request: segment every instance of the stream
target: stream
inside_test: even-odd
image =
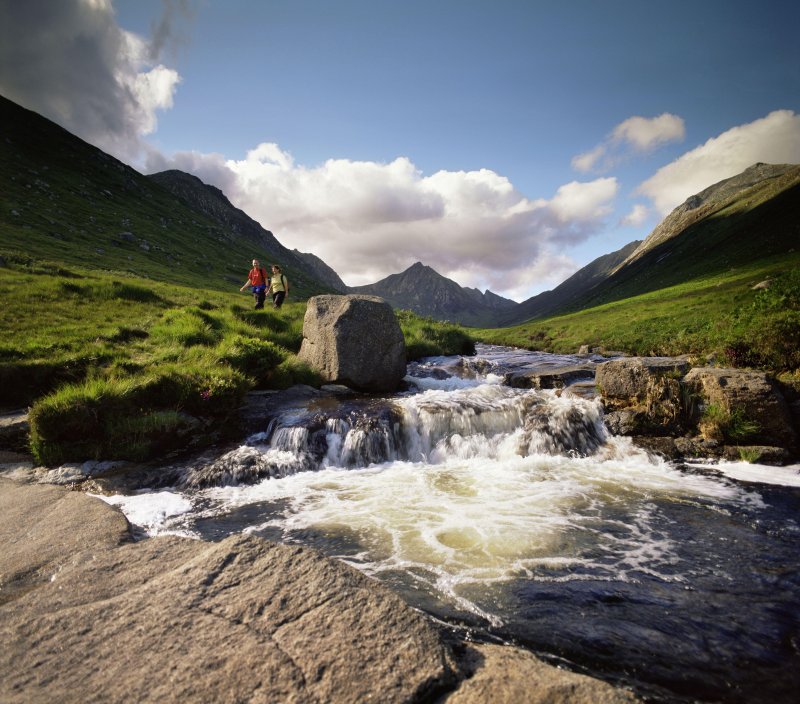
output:
[[[780,468],[735,463],[678,465],[647,455],[627,438],[610,436],[603,425],[603,412],[590,380],[559,391],[510,388],[502,382],[510,372],[585,363],[586,359],[479,345],[477,356],[429,358],[408,366],[407,389],[389,397],[360,396],[337,389],[301,394],[277,394],[260,430],[241,443],[169,469],[177,479],[174,486],[102,498],[121,507],[142,536],[172,533],[216,541],[243,531],[286,543],[310,545],[386,583],[409,603],[471,638],[516,643],[555,663],[632,687],[647,700],[662,702],[794,702],[800,689],[800,473],[797,466]]]

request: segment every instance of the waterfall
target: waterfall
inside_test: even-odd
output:
[[[184,488],[252,482],[264,477],[280,478],[296,473],[332,467],[355,469],[396,461],[439,463],[450,457],[499,459],[533,454],[590,456],[607,441],[600,402],[549,391],[514,389],[479,377],[471,385],[453,390],[429,388],[422,392],[379,401],[343,401],[338,404],[327,404],[326,411],[312,410],[298,414],[296,409],[271,419],[267,431],[254,436],[244,445],[226,453],[212,462],[188,469],[183,482]]]

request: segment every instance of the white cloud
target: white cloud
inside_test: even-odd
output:
[[[571,162],[573,168],[582,173],[608,171],[632,153],[643,153],[651,151],[660,146],[675,141],[682,141],[685,137],[685,127],[684,120],[678,116],[668,113],[652,118],[637,116],[630,117],[615,127],[602,143],[590,150],[574,157]]]
[[[650,213],[649,207],[641,204],[635,204],[630,212],[620,220],[620,225],[623,226],[637,227],[642,225],[647,219]]]
[[[636,151],[645,152],[663,144],[675,141],[682,141],[685,137],[685,125],[683,119],[668,112],[654,118],[645,118],[638,116],[631,117],[615,127],[612,133],[612,139],[616,142],[624,142],[632,146]]]
[[[722,180],[738,174],[756,162],[775,163],[800,163],[800,115],[788,110],[779,110],[753,122],[732,128],[683,155],[673,162],[663,167],[638,187],[637,192],[650,198],[660,213],[664,216],[689,197]]]
[[[606,147],[602,144],[589,151],[576,156],[571,160],[571,164],[574,169],[582,173],[587,173],[594,170],[597,165],[606,154]]]
[[[180,78],[176,71],[158,62],[158,51],[168,39],[174,4],[165,2],[165,14],[158,28],[158,45],[122,29],[116,24],[111,3],[107,0],[60,0],[56,2],[6,2],[0,27],[0,92],[10,99],[47,116],[86,140],[125,160],[136,160],[144,147],[141,137],[154,131],[157,124],[157,111],[169,108]]]
[[[389,163],[335,159],[311,168],[295,162],[293,156],[273,144],[260,144],[239,160],[226,160],[220,155],[178,154],[170,162],[159,156],[148,163],[148,170],[175,168],[189,171],[223,189],[232,202],[274,232],[283,245],[314,253],[335,269],[349,285],[371,284],[420,260],[461,284],[518,298],[529,297],[531,291],[551,287],[576,268],[573,262],[551,251],[586,240],[601,228],[619,188],[615,178],[564,184],[551,199],[530,200],[517,191],[508,179],[488,169],[467,172],[441,171],[425,177],[408,158],[400,157]]]

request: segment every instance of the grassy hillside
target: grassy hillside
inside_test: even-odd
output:
[[[562,314],[626,299],[711,276],[724,276],[732,270],[743,270],[758,261],[792,255],[800,243],[800,167],[796,167],[778,177],[766,179],[721,201],[708,204],[701,217],[666,240],[649,248],[634,260],[625,264],[599,284],[566,302],[560,309],[549,314]]]
[[[21,255],[131,276],[216,290],[231,290],[244,282],[254,256],[268,262],[281,261],[268,238],[247,237],[194,209],[154,181],[85,142],[33,112],[24,109],[0,96],[0,225],[0,255]],[[301,299],[331,289],[290,264],[285,270],[292,283],[293,294]]]
[[[305,303],[289,302],[280,310],[253,310],[250,295],[159,282],[27,258],[7,256],[0,260],[0,407],[11,408],[31,404],[31,448],[38,461],[49,464],[90,459],[145,459],[170,450],[211,443],[236,427],[236,414],[245,393],[252,388],[283,388],[296,383],[319,384],[318,376],[295,357],[300,348]],[[410,359],[426,354],[466,353],[473,349],[472,339],[456,327],[405,314],[400,318]]]
[[[685,282],[569,314],[531,322],[509,328],[471,331],[479,339],[486,342],[557,352],[574,353],[584,344],[641,355],[667,355],[692,354],[701,357],[715,353],[721,362],[738,366],[757,366],[779,371],[796,371],[800,366],[800,251],[761,260],[720,273],[701,276]],[[770,280],[769,288],[754,289],[754,285]]]

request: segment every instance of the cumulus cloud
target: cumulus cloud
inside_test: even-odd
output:
[[[164,17],[157,26],[157,38],[150,42],[122,29],[116,24],[110,0],[27,0],[23,2],[3,2],[0,26],[0,92],[10,99],[47,116],[86,140],[125,160],[135,160],[143,149],[142,137],[154,131],[157,125],[157,111],[170,108],[180,78],[177,72],[159,62],[160,50],[168,40],[172,18],[182,6],[167,1]]]
[[[637,116],[630,117],[615,127],[603,142],[589,151],[573,157],[571,163],[573,168],[582,173],[607,171],[632,153],[647,153],[669,142],[682,141],[685,137],[685,124],[683,118],[669,113],[663,113],[662,115],[652,118]]]
[[[274,144],[264,143],[249,151],[242,160],[226,160],[220,155],[180,154],[168,161],[161,157],[150,162],[149,167],[186,169],[223,189],[233,203],[274,232],[285,246],[315,253],[335,269],[350,286],[371,283],[402,270],[419,260],[461,284],[516,298],[527,298],[533,290],[552,287],[578,267],[568,258],[552,253],[583,241],[598,232],[609,215],[619,187],[614,177],[564,184],[548,199],[530,200],[516,190],[507,178],[488,169],[472,171],[440,171],[426,177],[408,158],[400,157],[389,163],[332,159],[312,168],[296,163],[292,155]]]
[[[641,204],[635,204],[629,213],[620,220],[620,225],[623,226],[637,227],[642,225],[647,219],[650,213],[650,209],[646,206]]]
[[[800,115],[788,110],[779,110],[770,113],[765,117],[743,125],[732,128],[683,155],[673,162],[663,167],[638,187],[637,192],[650,198],[659,212],[664,216],[689,197],[722,180],[738,174],[756,162],[775,163],[800,163]]]

